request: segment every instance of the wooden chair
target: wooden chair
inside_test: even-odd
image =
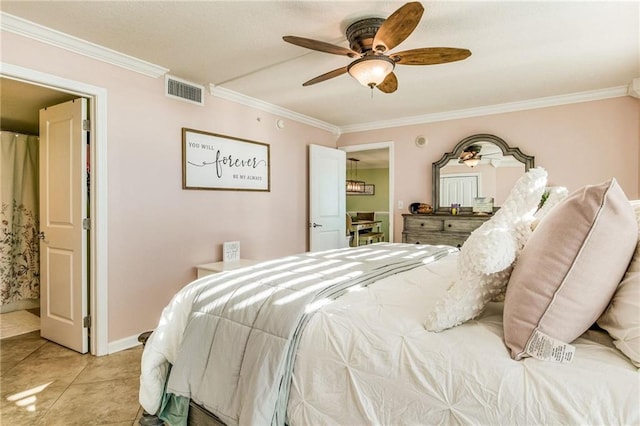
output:
[[[348,246],[353,246],[354,237],[353,234],[352,224],[352,220],[351,216],[347,213],[346,216],[346,236],[348,239]]]
[[[366,245],[371,244],[375,242],[380,242],[384,241],[384,233],[380,232],[365,232],[367,233],[360,234],[359,237],[359,245]]]
[[[352,228],[352,219],[351,217],[347,212],[346,217],[346,236],[349,237],[349,246],[353,246],[354,240],[354,231]]]
[[[356,215],[356,220],[359,221],[371,221],[375,220],[375,212],[357,212]]]

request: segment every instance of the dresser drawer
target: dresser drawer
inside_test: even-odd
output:
[[[484,220],[460,219],[447,219],[443,221],[444,223],[443,230],[446,232],[456,232],[469,233],[481,226],[484,222]]]
[[[422,234],[414,233],[403,233],[403,242],[411,244],[419,244],[442,245],[448,245],[460,248],[468,236],[468,234],[446,233],[435,232],[433,233]]]
[[[445,219],[431,216],[406,216],[405,219],[405,230],[410,231],[442,231],[444,224],[444,220]]]
[[[413,244],[450,245],[456,247],[461,247],[472,231],[478,228],[485,222],[491,218],[488,216],[456,215],[458,216],[447,215],[403,214],[404,221],[403,238],[403,242]]]

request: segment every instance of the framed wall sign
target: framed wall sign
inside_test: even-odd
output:
[[[223,261],[225,262],[236,261],[240,260],[240,241],[231,241],[229,242],[223,242]]]
[[[245,191],[270,191],[270,148],[268,144],[227,136],[190,129],[182,128],[182,177],[183,189],[234,190]]]

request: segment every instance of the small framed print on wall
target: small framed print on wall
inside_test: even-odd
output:
[[[268,144],[190,129],[182,128],[182,177],[183,189],[235,190],[242,191],[270,191],[270,148]]]
[[[375,195],[375,185],[373,184],[365,184],[365,190],[363,194],[364,195]]]

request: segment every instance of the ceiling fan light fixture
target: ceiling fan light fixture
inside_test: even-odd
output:
[[[480,161],[480,159],[476,157],[474,157],[463,161],[465,165],[472,168],[478,165]]]
[[[472,168],[478,165],[481,159],[480,151],[482,147],[478,145],[473,145],[468,147],[460,154],[459,158],[459,162],[463,163],[467,166]]]
[[[352,62],[347,69],[348,73],[361,84],[368,87],[373,88],[382,83],[389,74],[394,70],[395,62],[391,59],[385,56],[379,55],[371,55],[369,56],[365,56]]]

